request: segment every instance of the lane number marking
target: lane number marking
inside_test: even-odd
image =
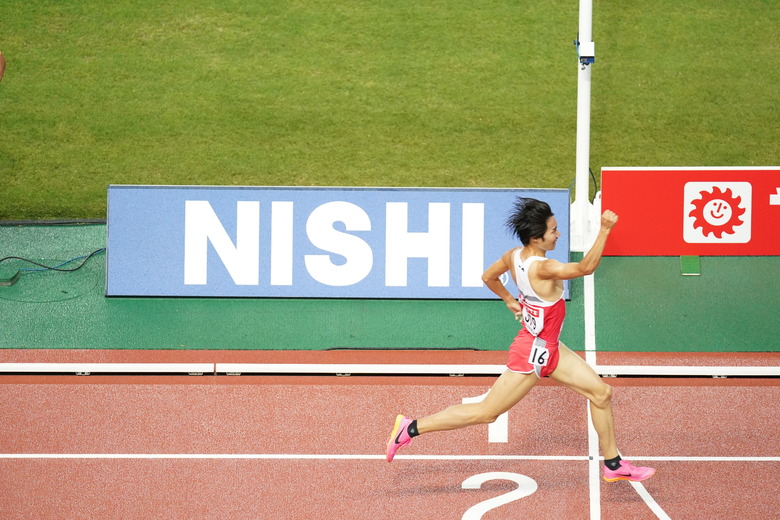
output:
[[[462,486],[463,489],[480,489],[484,483],[493,480],[507,480],[517,483],[517,488],[511,491],[476,504],[467,510],[462,517],[462,520],[480,520],[483,516],[487,512],[512,502],[521,499],[534,493],[538,488],[536,481],[527,476],[519,474],[506,472],[491,472],[474,475],[463,481]]]

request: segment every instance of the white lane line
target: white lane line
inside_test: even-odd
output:
[[[632,456],[629,460],[661,461],[670,462],[780,462],[780,456],[730,456],[726,457],[716,456]]]
[[[125,453],[104,454],[82,453],[0,453],[0,459],[169,459],[257,459],[280,460],[308,459],[313,460],[385,460],[385,454],[235,454],[165,453],[161,454]],[[432,460],[451,461],[474,460],[499,461],[581,461],[592,460],[589,456],[552,455],[548,456],[520,455],[396,455],[395,460]],[[701,456],[634,456],[627,459],[635,461],[696,462],[780,462],[780,456],[747,456],[737,457]]]
[[[246,459],[269,460],[384,460],[386,456],[373,454],[186,454],[91,454],[87,453],[79,454],[42,454],[0,454],[0,459]],[[419,460],[462,461],[466,460],[503,461],[533,460],[550,461],[583,461],[588,459],[584,456],[569,456],[477,455],[398,455],[394,459]]]
[[[592,419],[589,405],[588,408],[589,479],[590,495],[590,520],[601,520],[600,493],[601,482],[598,437],[597,433],[592,425]],[[596,352],[595,284],[594,275],[592,274],[584,277],[584,288],[583,293],[585,349],[586,362],[595,370],[597,365]],[[641,483],[631,482],[634,489],[660,520],[671,520],[651,495],[647,491]]]
[[[593,426],[589,402],[586,400],[587,412],[588,443],[589,463],[588,470],[589,482],[590,520],[601,520],[600,490],[600,465],[598,435]],[[583,285],[584,339],[585,360],[594,370],[597,363],[596,353],[595,304],[595,291],[594,274],[584,276]]]
[[[600,520],[601,516],[600,497],[600,465],[598,435],[593,426],[589,402],[587,400],[588,439],[589,463],[588,471],[589,479],[590,515],[591,520]]]
[[[671,520],[670,518],[656,501],[649,493],[641,482],[628,481],[640,497],[655,515],[661,520]],[[618,454],[623,458],[627,458],[619,451]],[[634,457],[633,456],[630,460],[640,460]]]
[[[641,482],[637,482],[629,481],[633,488],[644,501],[657,517],[659,520],[671,520],[671,519],[650,494]]]
[[[592,274],[584,277],[583,303],[584,311],[585,360],[595,371],[597,366],[596,349],[595,285],[593,273]],[[590,520],[601,520],[600,493],[600,487],[601,483],[598,436],[592,424],[592,419],[589,405],[588,408],[588,427],[589,463],[590,513]],[[631,482],[634,489],[660,520],[671,520],[651,495],[647,491],[641,483]],[[601,371],[597,372],[601,374],[605,372]]]
[[[596,336],[595,313],[595,285],[594,274],[583,277],[583,287],[584,335],[584,346],[586,361],[592,366],[596,366]]]

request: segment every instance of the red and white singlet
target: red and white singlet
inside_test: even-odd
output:
[[[510,347],[508,365],[509,370],[522,373],[535,373],[539,377],[549,376],[557,367],[559,356],[559,340],[566,312],[565,301],[562,296],[557,301],[549,302],[539,297],[532,288],[528,275],[531,265],[535,262],[548,259],[546,257],[532,256],[522,261],[519,255],[523,248],[517,248],[512,255],[512,269],[519,291],[518,300],[522,307],[522,316],[523,326]]]

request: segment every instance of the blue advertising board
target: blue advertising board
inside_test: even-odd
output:
[[[531,197],[547,201],[556,215],[561,236],[551,257],[566,263],[569,256],[569,190],[511,189],[343,188],[112,185],[108,187],[107,296],[342,298],[446,299],[491,299],[496,297],[480,281],[485,268],[518,243],[504,226],[516,197]],[[517,293],[510,280],[509,292]]]

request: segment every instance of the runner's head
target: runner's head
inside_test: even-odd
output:
[[[545,202],[536,199],[528,198],[518,197],[515,202],[513,211],[507,219],[506,226],[521,242],[525,246],[529,245],[532,238],[543,238],[548,229],[548,220],[554,215],[549,205]]]

